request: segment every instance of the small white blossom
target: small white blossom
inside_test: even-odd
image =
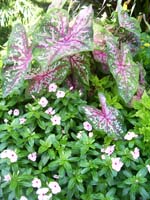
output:
[[[14,112],[13,111],[11,108],[8,112],[8,115],[10,115]]]
[[[4,123],[8,124],[6,123],[8,123],[8,119],[4,119]]]
[[[56,174],[52,176],[54,177],[52,178],[59,179],[59,175]]]
[[[38,153],[34,152],[28,155],[28,159],[34,162],[35,162],[37,158],[37,154]]]
[[[40,188],[41,186],[41,180],[37,178],[34,178],[32,181],[32,187],[36,188]]]
[[[150,173],[150,165],[146,165],[146,167],[149,173]]]
[[[1,158],[9,158],[10,162],[12,162],[12,163],[17,161],[18,157],[17,155],[13,150],[7,149],[8,150],[4,150],[0,155]]]
[[[45,97],[41,97],[41,98],[38,103],[39,103],[39,105],[43,106],[41,107],[46,107],[48,103],[48,101]]]
[[[8,182],[12,179],[11,178],[10,174],[8,174],[4,176],[4,181]]]
[[[13,114],[15,116],[19,116],[20,112],[18,109],[14,109]]]
[[[131,151],[131,153],[134,159],[138,159],[140,155],[140,151],[139,148],[135,147],[134,151]]]
[[[109,157],[114,151],[115,147],[115,145],[111,145],[105,148],[102,148],[101,151],[102,152],[106,153]]]
[[[89,122],[85,121],[83,124],[84,129],[88,131],[92,131],[92,126]]]
[[[26,121],[27,120],[23,117],[19,119],[20,124],[24,124]]]
[[[20,199],[21,200],[28,200],[25,196],[21,196]]]
[[[124,137],[125,140],[132,140],[133,138],[137,138],[139,136],[133,132],[128,132]]]
[[[52,194],[46,194],[49,192],[49,188],[39,188],[36,192],[37,195],[38,193],[38,200],[50,200],[52,196]]]
[[[93,137],[93,132],[89,132],[89,136],[90,138]]]
[[[63,91],[58,90],[56,94],[56,97],[59,98],[63,98],[65,96],[65,92]]]
[[[52,124],[55,125],[60,125],[61,123],[61,117],[57,115],[54,115],[51,119]]]
[[[105,160],[106,156],[105,154],[102,154],[101,157],[102,160]]]
[[[48,88],[49,92],[56,92],[58,86],[54,83],[51,83],[49,86],[49,90]]]
[[[8,157],[12,163],[16,162],[18,158],[17,154],[13,151],[10,151],[8,155]]]
[[[123,162],[119,160],[121,159],[118,157],[115,158],[111,158],[112,162],[112,169],[113,169],[118,172],[120,171],[123,165]]]
[[[79,139],[82,137],[82,132],[80,131],[78,132],[76,137]]]
[[[44,112],[49,115],[54,115],[55,113],[55,109],[54,111],[52,107],[50,107]]]
[[[61,188],[59,184],[55,181],[51,182],[48,184],[48,185],[51,190],[53,194],[56,194],[61,192]]]
[[[1,152],[0,156],[2,159],[7,158],[8,158],[8,150],[5,150]]]

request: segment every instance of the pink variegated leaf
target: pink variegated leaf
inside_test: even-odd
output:
[[[34,42],[34,48],[33,53],[34,57],[41,65],[42,66],[47,70],[48,66],[50,65],[56,61],[64,57],[72,55],[80,52],[89,51],[93,50],[92,35],[92,27],[93,11],[91,6],[87,7],[86,7],[80,11],[78,15],[76,16],[75,21],[69,23],[69,18],[68,14],[65,10],[55,9],[50,9],[42,21],[36,29],[33,42]]]
[[[89,85],[89,81],[90,69],[90,63],[88,54],[84,55],[86,54],[75,54],[77,55],[69,56],[70,68],[73,74],[75,73],[82,83],[86,85]]]
[[[64,81],[64,80],[70,71],[70,68],[69,63],[67,59],[63,59],[65,60],[60,60],[54,63],[50,66],[48,70],[44,72],[40,72],[37,74],[30,75],[26,76],[26,79],[28,79],[30,83],[30,93],[38,93],[43,89],[48,88],[49,84],[55,82],[53,83],[60,84]]]
[[[110,70],[117,84],[118,90],[120,95],[127,104],[131,99],[136,92],[138,87],[139,77],[139,66],[134,62],[131,54],[129,49],[127,45],[123,44],[122,44],[120,49],[117,44],[113,39],[114,38],[110,38],[107,42],[108,62]]]
[[[99,94],[99,97],[101,105],[101,110],[98,109],[91,106],[83,106],[82,108],[86,116],[88,121],[91,123],[95,130],[99,130],[104,132],[108,134],[112,134],[118,136],[119,136],[123,135],[126,129],[123,123],[123,118],[120,112],[116,109],[112,107],[108,106],[107,106],[105,97],[101,94]]]
[[[3,82],[4,80],[3,87],[3,96],[5,97],[11,93],[19,88],[23,81],[29,67],[30,62],[32,58],[31,50],[29,46],[28,47],[28,42],[26,32],[24,28],[21,24],[16,24],[18,25],[15,25],[10,36],[8,43],[8,53],[7,58],[5,62],[5,66],[3,68]]]

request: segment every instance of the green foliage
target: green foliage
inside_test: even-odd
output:
[[[144,69],[148,78],[149,62],[149,34],[140,32],[139,23],[135,18],[131,18],[125,6],[119,0],[117,10],[113,12],[110,18],[93,18],[92,6],[86,6],[81,10],[76,7],[77,2],[63,0],[53,1],[48,10],[39,21],[38,16],[44,9],[31,9],[35,3],[46,10],[49,5],[44,1],[42,5],[40,0],[26,1],[21,0],[17,1],[6,1],[6,10],[13,8],[18,5],[18,9],[11,11],[15,14],[8,16],[8,20],[4,21],[5,25],[12,25],[11,22],[18,18],[25,26],[18,24],[14,26],[8,42],[7,58],[0,60],[3,74],[0,78],[0,86],[4,85],[3,94],[0,88],[0,199],[17,200],[34,200],[38,199],[69,200],[127,200],[150,200],[150,169],[149,148],[150,136],[150,97],[146,87],[149,83],[144,78],[145,74]],[[37,19],[36,26],[29,22],[31,14]],[[102,9],[108,1],[102,1]],[[2,1],[2,10],[5,11],[4,1]],[[2,54],[6,51],[4,47]],[[8,13],[4,12],[2,16]]]

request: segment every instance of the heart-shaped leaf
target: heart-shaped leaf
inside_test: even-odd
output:
[[[65,10],[55,9],[50,9],[39,25],[36,29],[33,42],[34,42],[34,47],[33,54],[35,59],[39,62],[41,66],[47,70],[47,67],[56,61],[64,57],[85,51],[92,51],[93,49],[92,27],[93,11],[91,6],[83,8],[76,17],[74,22],[72,20],[69,24],[69,18],[68,14]]]
[[[84,106],[82,107],[84,112],[86,116],[88,121],[92,124],[95,130],[99,130],[103,131],[108,134],[114,134],[119,136],[124,134],[122,133],[124,133],[126,129],[123,123],[123,118],[120,112],[116,109],[112,107],[108,106],[107,107],[105,96],[101,94],[99,94],[99,97],[101,105],[101,110],[98,109],[90,106]]]
[[[4,81],[3,86],[3,96],[5,97],[9,94],[13,92],[15,90],[19,88],[23,81],[28,69],[31,59],[32,59],[31,50],[28,45],[28,42],[26,33],[25,28],[20,24],[16,24],[18,25],[15,25],[10,35],[10,37],[8,43],[8,53],[7,58],[5,62],[5,66],[3,68],[3,77]]]
[[[109,38],[107,41],[107,42],[108,62],[110,70],[112,74],[116,81],[118,89],[120,95],[126,103],[128,103],[136,92],[138,87],[139,75],[139,68],[137,64],[133,61],[132,56],[129,49],[127,45],[123,44],[122,44],[120,49],[117,44],[113,38]]]

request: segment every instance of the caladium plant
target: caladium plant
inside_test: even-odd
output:
[[[50,9],[39,25],[37,27],[34,34],[33,45],[34,46],[33,53],[34,58],[43,66],[47,69],[49,65],[53,64],[56,61],[64,57],[72,55],[80,52],[91,51],[93,50],[92,27],[93,11],[91,6],[88,6],[81,10],[74,20],[70,22],[69,21],[69,17],[67,11],[58,9]]]
[[[122,44],[120,48],[119,47],[115,40],[111,37],[107,40],[107,42],[108,62],[110,70],[117,83],[118,91],[120,95],[127,104],[131,99],[136,92],[138,87],[139,81],[139,65],[134,62],[130,51],[127,45],[126,44]]]
[[[29,64],[30,64],[32,58],[31,49],[28,44],[28,41],[25,29],[22,24],[19,24],[15,25],[10,36],[8,43],[8,51],[7,58],[5,62],[5,66],[3,68],[3,77],[4,81],[3,88],[3,95],[4,97],[11,93],[15,90],[19,88],[29,68]]]
[[[111,135],[112,134],[120,137],[121,135],[122,137],[126,130],[126,128],[123,122],[123,118],[120,112],[116,109],[107,105],[105,96],[103,94],[99,94],[99,98],[101,105],[101,110],[98,109],[91,106],[83,106],[82,109],[86,116],[88,121],[91,123],[95,130],[102,131],[106,133]]]

